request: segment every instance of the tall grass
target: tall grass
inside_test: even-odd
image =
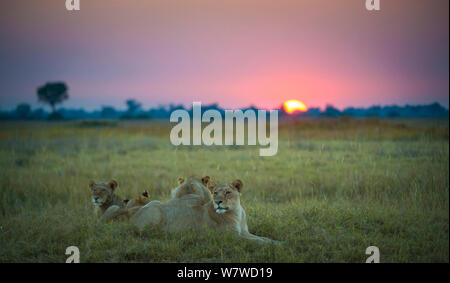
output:
[[[80,248],[82,262],[304,262],[365,262],[365,248],[371,245],[379,246],[382,262],[449,262],[449,159],[448,120],[317,119],[281,122],[278,155],[260,158],[257,147],[173,147],[169,140],[170,125],[158,122],[122,122],[113,126],[78,125],[71,123],[3,123],[0,127],[0,262],[65,262],[65,248],[74,245]],[[239,177],[244,182],[242,205],[247,210],[249,229],[252,233],[283,241],[281,246],[263,246],[214,232],[169,234],[159,231],[136,232],[128,222],[100,223],[93,217],[88,180],[105,181],[114,178],[120,183],[117,193],[123,197],[131,197],[147,189],[152,199],[167,200],[178,176],[198,175],[208,175],[221,182],[228,182]]]

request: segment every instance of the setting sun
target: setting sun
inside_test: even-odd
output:
[[[298,111],[300,112],[304,112],[308,110],[308,109],[305,104],[298,100],[287,100],[284,104],[284,108],[286,112],[286,113],[291,114]]]

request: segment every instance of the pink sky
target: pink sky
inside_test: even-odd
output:
[[[37,106],[36,87],[48,81],[63,80],[70,86],[70,99],[62,106],[99,109],[103,104],[123,108],[125,99],[134,98],[143,103],[146,108],[160,104],[181,103],[190,106],[194,100],[207,104],[216,102],[225,107],[235,108],[253,105],[264,108],[275,108],[288,99],[299,99],[309,106],[324,107],[327,103],[337,107],[397,104],[419,104],[437,102],[449,107],[449,28],[448,0],[381,0],[381,12],[367,12],[363,0],[306,0],[302,1],[230,0],[225,1],[189,0],[184,1],[166,0],[155,1],[141,0],[81,0],[81,12],[65,11],[64,0],[3,0],[0,15],[0,27],[2,63],[0,67],[0,109],[10,109],[22,101]]]

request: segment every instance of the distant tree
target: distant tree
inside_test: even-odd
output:
[[[108,118],[115,117],[117,114],[117,112],[114,107],[108,106],[103,106],[101,112],[101,116],[104,118]]]
[[[11,118],[11,116],[9,112],[4,111],[0,111],[0,120],[10,120]]]
[[[431,117],[448,117],[450,112],[438,103],[436,102],[427,106],[424,106]]]
[[[56,113],[55,112],[55,105],[58,104],[62,103],[63,101],[68,99],[68,88],[66,84],[62,82],[56,82],[54,83],[46,83],[45,85],[38,87],[37,92],[38,98],[40,102],[46,103],[50,105],[52,109],[52,114]]]
[[[387,117],[391,118],[395,118],[400,116],[400,115],[397,111],[393,110],[391,110],[387,113]]]
[[[33,119],[39,120],[44,118],[45,114],[45,111],[41,108],[39,108],[35,110],[31,113],[30,118]]]
[[[305,114],[308,116],[319,116],[320,114],[320,108],[314,108],[312,107],[308,109]]]
[[[336,117],[340,115],[340,111],[336,108],[331,105],[327,105],[325,110],[324,115],[328,117]]]
[[[131,115],[138,111],[141,108],[142,104],[137,101],[133,99],[129,99],[125,101],[128,108],[127,112]]]
[[[140,113],[134,117],[137,119],[149,119],[151,118],[150,114],[146,113]]]
[[[355,108],[351,107],[347,107],[349,108],[345,108],[342,112],[343,115],[348,116],[355,116],[356,112],[355,114]]]
[[[25,103],[22,103],[17,106],[15,111],[17,116],[21,119],[27,119],[29,116],[31,112],[31,107],[30,105]]]
[[[373,106],[369,108],[366,111],[366,116],[369,117],[377,117],[381,116],[381,107],[379,106]]]

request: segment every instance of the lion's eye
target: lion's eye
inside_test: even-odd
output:
[[[231,193],[230,191],[226,191],[226,193],[227,195]]]
[[[217,195],[217,192],[214,192],[214,195]]]

